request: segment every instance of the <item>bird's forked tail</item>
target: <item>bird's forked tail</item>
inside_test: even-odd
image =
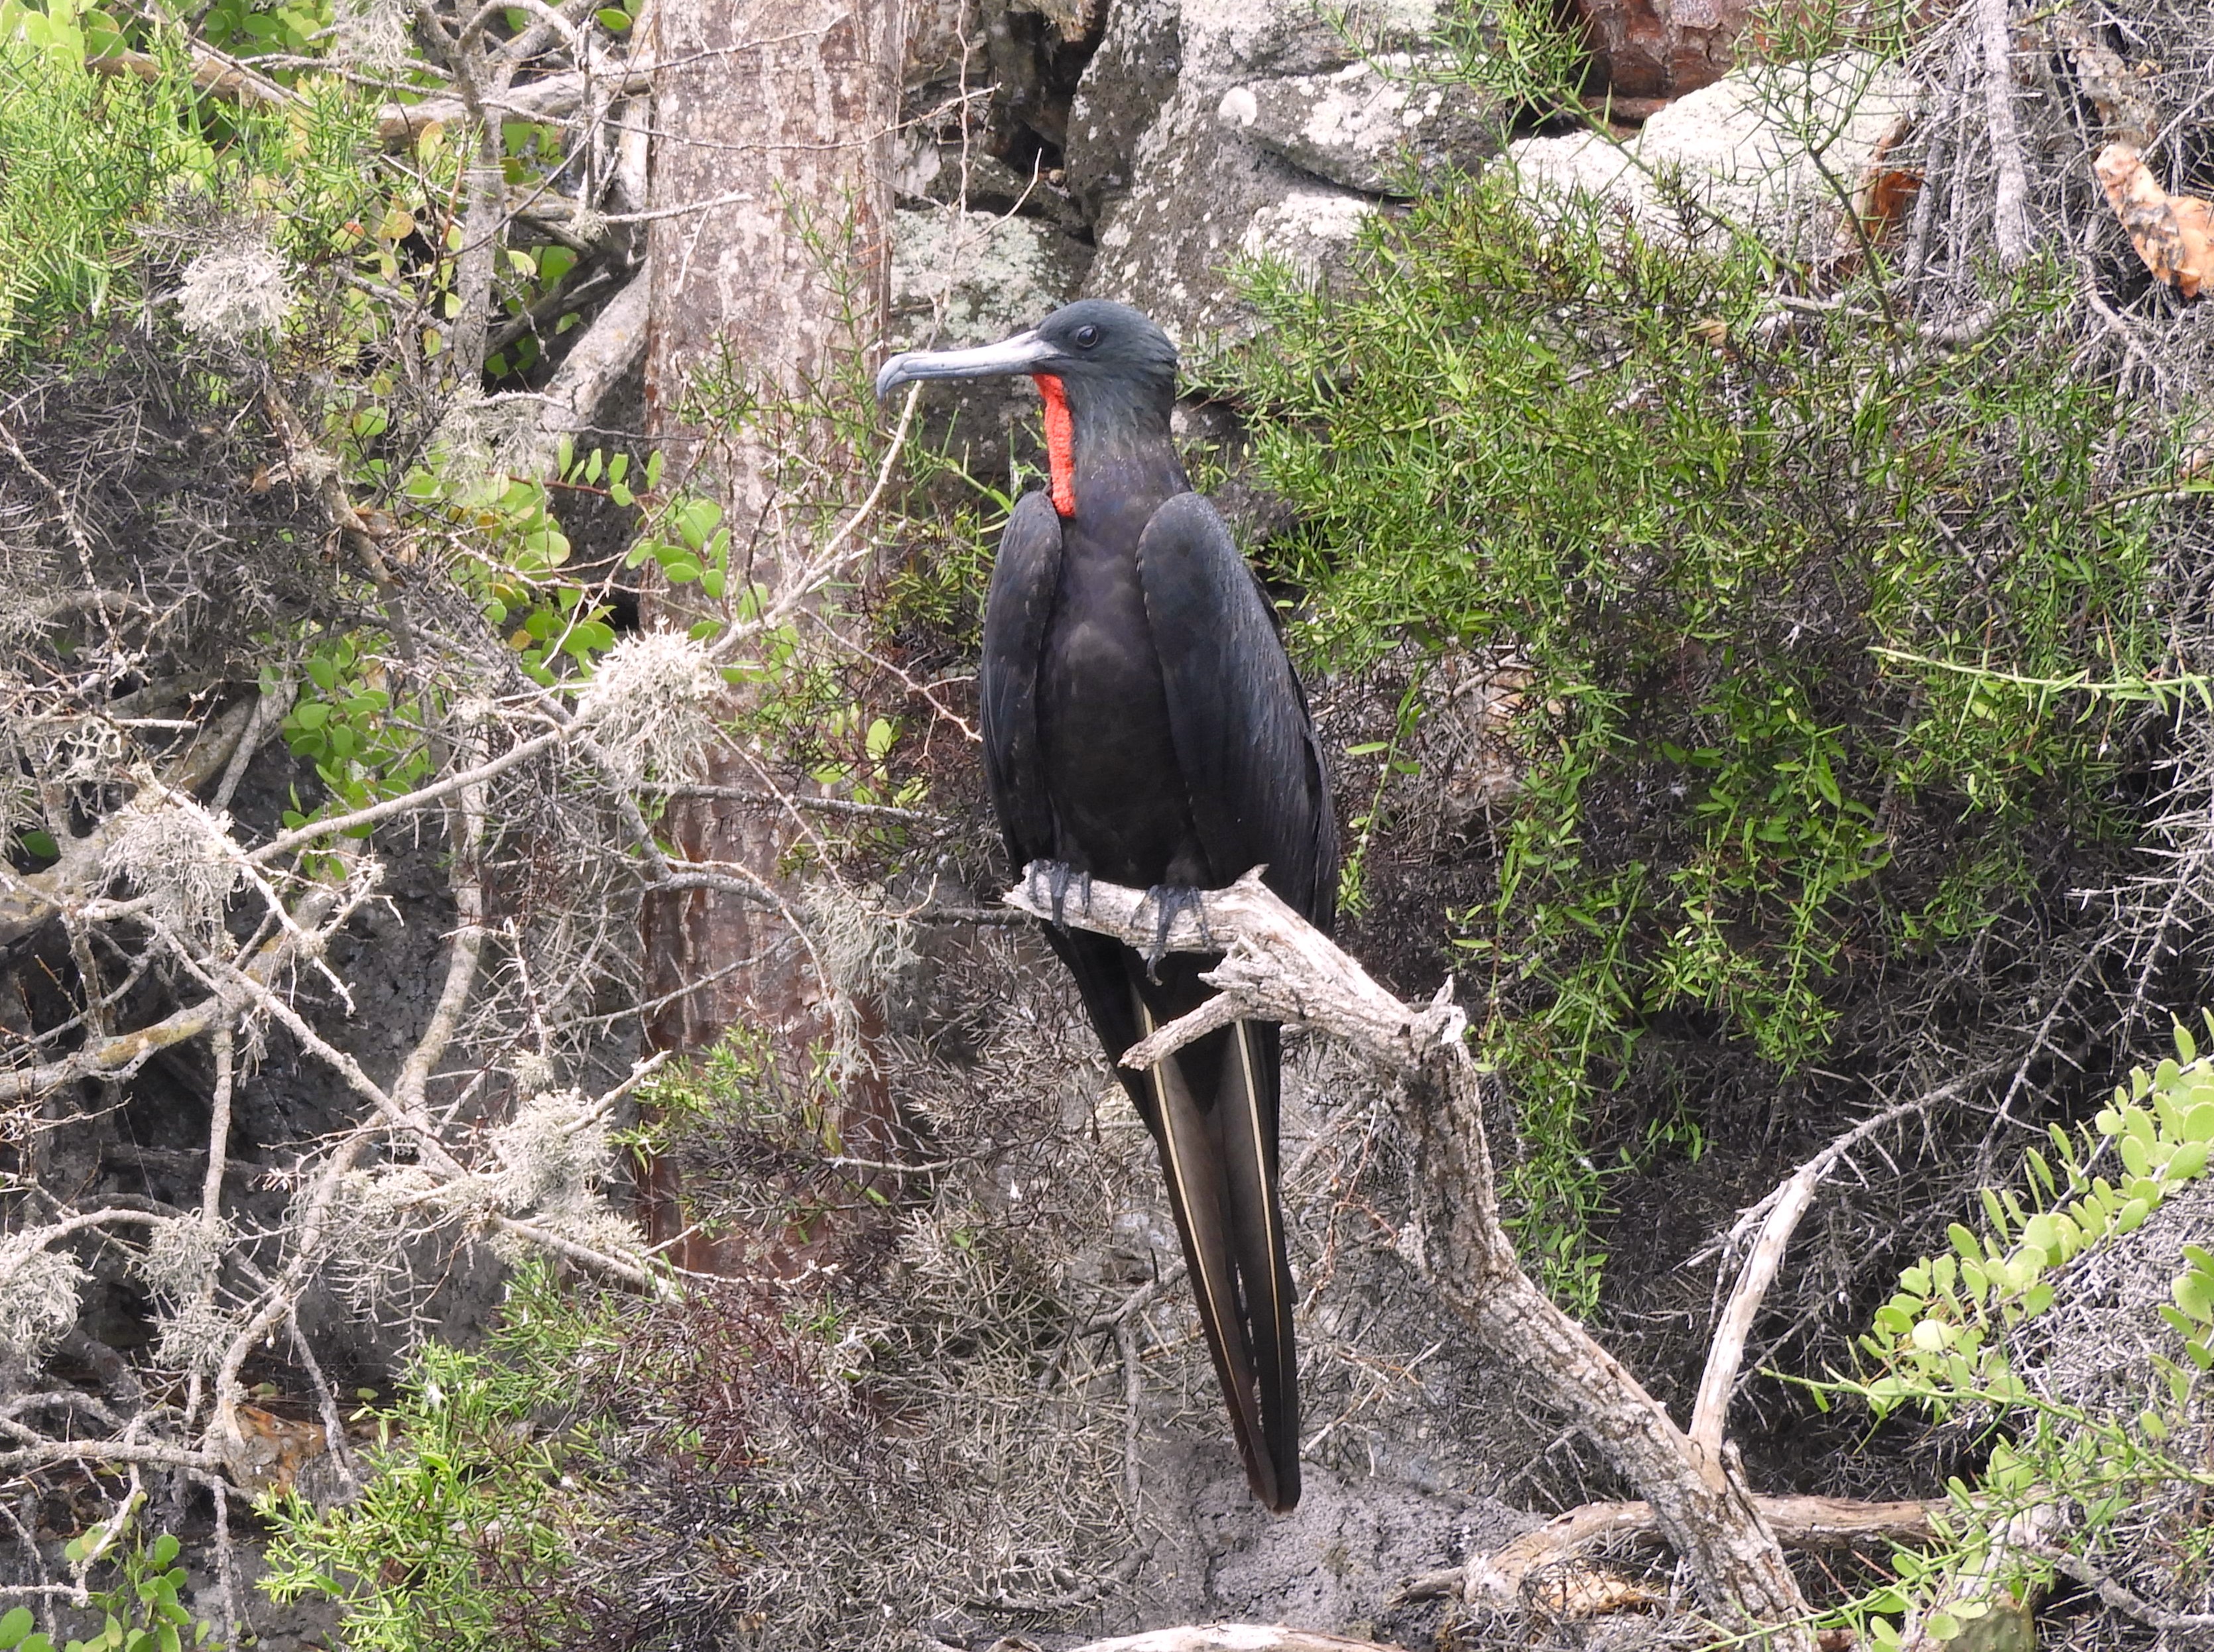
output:
[[[1240,1021],[1229,1028],[1211,1107],[1195,1096],[1175,1055],[1155,1064],[1147,1074],[1162,1162],[1202,1320],[1246,1474],[1255,1496],[1275,1513],[1291,1511],[1300,1498],[1299,1417],[1293,1295],[1276,1181],[1277,1048],[1275,1027]],[[1145,1034],[1154,1031],[1154,1017],[1141,997],[1137,1017]]]

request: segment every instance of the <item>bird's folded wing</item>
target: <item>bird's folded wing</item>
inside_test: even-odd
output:
[[[988,778],[1012,863],[1018,870],[1034,859],[1052,857],[1055,849],[1052,810],[1040,759],[1037,689],[1047,628],[1061,578],[1063,539],[1061,520],[1045,492],[1032,492],[1018,502],[1002,535],[988,597],[980,675],[983,689],[981,721]]]
[[[1305,698],[1277,631],[1270,604],[1209,501],[1187,492],[1170,499],[1155,512],[1140,539],[1139,565],[1149,627],[1162,672],[1175,747],[1198,832],[1215,881],[1225,883],[1265,863],[1270,886],[1311,921],[1327,928],[1333,912],[1336,873],[1336,830]]]

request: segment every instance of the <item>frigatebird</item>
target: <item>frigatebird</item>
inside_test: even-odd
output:
[[[1199,977],[1216,958],[1162,951],[1176,911],[1252,869],[1307,920],[1327,930],[1334,912],[1338,845],[1324,770],[1303,693],[1276,628],[1272,605],[1211,502],[1193,491],[1170,436],[1177,354],[1161,328],[1128,306],[1089,299],[1059,308],[1032,331],[982,348],[896,355],[878,375],[879,398],[909,381],[1031,375],[1043,399],[1050,485],[1020,499],[1003,531],[988,594],[981,668],[982,728],[989,790],[1015,868],[1049,866],[1057,920],[1091,877],[1149,890],[1159,925],[1148,954],[1055,921],[1045,936],[1072,972],[1092,1022],[1157,1143],[1203,1326],[1248,1480],[1263,1504],[1285,1513],[1300,1496],[1293,1292],[1278,1192],[1279,1027],[1241,1020],[1139,1074],[1116,1059],[1141,1038],[1213,995]]]

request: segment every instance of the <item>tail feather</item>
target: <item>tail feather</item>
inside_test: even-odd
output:
[[[1296,1375],[1292,1326],[1293,1298],[1275,1184],[1274,1123],[1275,1074],[1265,1067],[1259,1039],[1244,1022],[1232,1027],[1213,1108],[1202,1111],[1174,1056],[1152,1067],[1147,1079],[1172,1208],[1186,1253],[1199,1312],[1247,1477],[1256,1497],[1275,1513],[1291,1510],[1300,1497]],[[1136,997],[1139,1023],[1149,1035],[1155,1019],[1142,997]]]
[[[1242,1021],[1233,1024],[1221,1074],[1214,1116],[1221,1135],[1232,1235],[1249,1322],[1264,1437],[1274,1467],[1278,1498],[1269,1505],[1281,1512],[1295,1505],[1300,1495],[1298,1391],[1294,1331],[1295,1297],[1288,1266],[1277,1183],[1275,1045],[1257,1025]]]

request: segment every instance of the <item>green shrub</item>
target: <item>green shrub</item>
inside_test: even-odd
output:
[[[1267,269],[1251,285],[1268,331],[1215,368],[1220,387],[1251,409],[1258,471],[1298,511],[1298,527],[1265,549],[1274,574],[1305,594],[1294,643],[1316,665],[1349,674],[1412,652],[1417,674],[1458,653],[1513,654],[1532,677],[1513,731],[1522,764],[1520,797],[1497,837],[1498,893],[1453,914],[1483,1051],[1520,1102],[1528,1155],[1508,1172],[1526,1241],[1571,1300],[1593,1301],[1598,1263],[1581,1235],[1600,1192],[1587,1126],[1648,1028],[1666,1019],[1742,1047],[1781,1076],[1829,1051],[1851,981],[1972,936],[2034,884],[2054,841],[2099,844],[2120,829],[2106,798],[2125,707],[2056,690],[2071,680],[2141,679],[2160,656],[2151,593],[2153,510],[2122,487],[2162,447],[2113,390],[2070,370],[2057,273],[1992,295],[2001,319],[1967,348],[1932,348],[1852,305],[1808,314],[1775,308],[1773,268],[1755,253],[1709,254],[1654,244],[1588,204],[1533,217],[1501,169],[1371,222],[1353,277],[1330,293]],[[1358,841],[1347,896],[1360,899]]]
[[[2056,1556],[2074,1558],[2109,1576],[2149,1568],[2154,1586],[2190,1595],[2214,1569],[2214,1538],[2201,1513],[2214,1478],[2205,1468],[2205,1373],[2214,1366],[2214,1253],[2187,1241],[2158,1313],[2177,1339],[2162,1347],[2150,1312],[2118,1343],[2102,1321],[2052,1328],[2072,1310],[2144,1295],[2131,1282],[2149,1263],[2127,1241],[2169,1201],[2204,1182],[2214,1140],[2214,1065],[2179,1025],[2176,1057],[2135,1071],[2089,1126],[2049,1130],[2050,1155],[2027,1149],[2011,1185],[1982,1191],[1983,1225],[1953,1224],[1948,1251],[1909,1265],[1859,1344],[1868,1368],[1858,1378],[1807,1384],[1823,1403],[1841,1393],[1864,1402],[1879,1419],[1905,1411],[1972,1432],[1990,1448],[1979,1471],[1952,1476],[1933,1546],[1893,1556],[1898,1584],[1861,1599],[1844,1612],[1879,1649],[1899,1645],[1902,1616],[1918,1612],[1934,1638],[1950,1641],[1991,1608],[1988,1585],[1961,1590],[1961,1582],[1990,1571],[2022,1600],[2051,1584]],[[2003,1546],[2009,1524],[2036,1510],[2046,1532],[2044,1553]]]
[[[572,1564],[571,1521],[583,1517],[609,1472],[600,1450],[599,1420],[577,1417],[579,1363],[592,1348],[613,1346],[613,1321],[533,1266],[517,1276],[498,1327],[480,1352],[428,1342],[414,1359],[395,1403],[373,1412],[378,1442],[366,1453],[366,1484],[358,1499],[319,1511],[293,1493],[267,1508],[277,1527],[264,1587],[280,1601],[318,1593],[342,1603],[347,1645],[360,1652],[448,1652],[561,1645],[578,1624],[554,1583]]]

